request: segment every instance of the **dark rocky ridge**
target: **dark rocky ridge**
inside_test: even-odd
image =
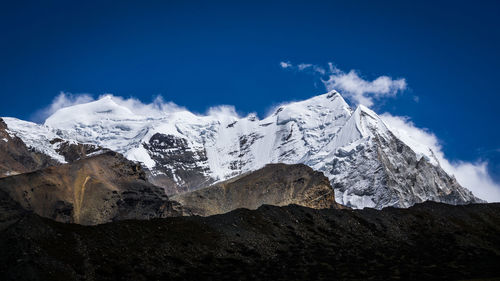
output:
[[[169,216],[178,214],[173,209],[173,202],[169,201],[162,188],[157,187],[147,182],[145,173],[138,164],[128,160],[118,153],[108,151],[101,154],[75,161],[73,163],[50,167],[33,172],[7,177],[0,179],[0,189],[26,210],[32,211],[41,216],[53,219],[62,222],[71,222],[90,225],[125,219],[146,219]]]
[[[500,277],[500,204],[480,204],[453,206],[437,203],[422,203],[408,209],[387,208],[380,211],[371,209],[359,210],[313,209],[296,206],[279,207],[263,206],[253,211],[241,209],[222,215],[207,217],[184,217],[136,221],[122,221],[96,226],[84,226],[59,223],[30,214],[22,214],[19,220],[0,233],[0,280],[399,280],[458,280]]]
[[[189,215],[199,215],[206,216],[225,213],[239,208],[256,209],[264,204],[278,206],[283,206],[293,204],[319,209],[326,208],[340,208],[344,207],[335,202],[334,191],[326,177],[320,172],[315,171],[311,168],[302,164],[289,165],[283,164],[268,164],[263,168],[205,188],[171,197],[171,199],[179,202],[183,206],[184,214]]]

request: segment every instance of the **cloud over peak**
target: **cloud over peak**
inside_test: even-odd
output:
[[[86,103],[93,101],[95,99],[89,94],[74,94],[66,92],[61,92],[52,100],[51,104],[42,109],[38,110],[32,115],[31,119],[36,122],[42,122],[48,117],[54,113],[58,110],[62,108],[74,105]]]
[[[393,97],[399,92],[403,91],[407,88],[407,84],[405,78],[396,79],[383,75],[371,81],[364,79],[357,71],[353,70],[345,72],[334,66],[333,63],[328,63],[328,69],[317,65],[303,63],[295,65],[288,61],[286,62],[280,62],[280,66],[284,69],[293,70],[319,76],[324,86],[327,91],[338,90],[353,103],[368,106],[372,106],[375,99],[379,99],[385,97]]]
[[[53,114],[60,109],[81,104],[92,102],[105,98],[109,98],[119,106],[126,108],[135,115],[149,117],[162,117],[170,113],[182,111],[187,111],[189,110],[170,101],[165,101],[161,95],[156,96],[150,103],[146,103],[136,98],[132,97],[126,98],[108,93],[99,95],[97,99],[91,94],[76,94],[65,92],[60,92],[52,101],[49,105],[37,111],[33,114],[31,119],[36,122],[42,123]],[[226,117],[233,118],[239,118],[241,117],[237,112],[234,106],[230,105],[216,105],[208,108],[205,113],[201,114],[190,112],[196,115],[203,116],[212,116],[220,118]]]

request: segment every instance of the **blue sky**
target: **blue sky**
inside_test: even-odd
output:
[[[417,127],[426,128],[439,139],[444,153],[450,161],[487,162],[490,176],[500,182],[500,134],[498,123],[500,119],[500,85],[499,81],[500,53],[500,4],[496,1],[381,1],[275,1],[226,2],[166,1],[3,1],[0,5],[0,90],[1,96],[0,115],[32,120],[37,118],[36,112],[49,105],[60,92],[87,93],[97,96],[106,92],[125,97],[135,97],[148,103],[158,95],[196,112],[205,112],[211,105],[232,104],[242,114],[257,112],[261,117],[274,105],[285,101],[305,99],[325,91],[320,75],[282,68],[280,62],[315,64],[327,69],[329,61],[345,73],[354,70],[366,82],[385,75],[395,80],[404,79],[406,87],[393,96],[374,99],[372,108],[379,113],[388,112],[396,116],[408,116]]]

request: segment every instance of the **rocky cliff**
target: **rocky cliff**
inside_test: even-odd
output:
[[[317,172],[302,164],[289,165],[281,164],[268,164],[263,168],[234,178],[209,187],[171,197],[172,199],[180,203],[183,207],[185,215],[199,215],[206,216],[225,213],[240,208],[255,209],[265,204],[277,206],[283,206],[293,204],[319,209],[326,208],[343,208],[335,200],[334,191],[331,187],[328,179],[321,172]]]

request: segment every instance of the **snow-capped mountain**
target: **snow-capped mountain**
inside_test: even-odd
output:
[[[405,207],[428,200],[457,204],[480,201],[442,170],[430,150],[418,149],[419,155],[407,144],[397,138],[392,129],[387,127],[378,115],[362,105],[352,110],[339,93],[333,91],[307,100],[283,105],[261,121],[254,114],[241,118],[223,111],[208,115],[197,115],[182,109],[172,110],[150,116],[136,112],[111,96],[107,96],[96,101],[60,109],[47,119],[44,126],[12,118],[4,118],[11,132],[23,140],[27,145],[52,157],[60,162],[64,162],[51,140],[55,138],[76,142],[96,145],[122,153],[130,160],[139,161],[148,169],[150,181],[165,188],[170,195],[200,188],[262,167],[268,163],[303,163],[325,173],[335,190],[336,199],[339,203],[356,208],[368,207],[381,208],[388,206]]]

